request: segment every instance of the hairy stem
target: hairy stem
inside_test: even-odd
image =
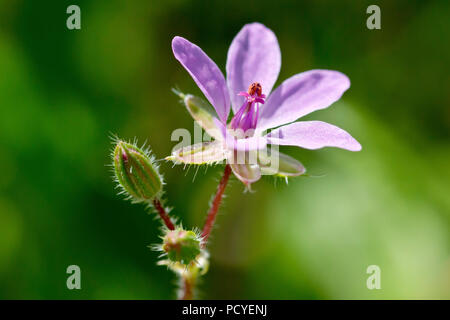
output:
[[[171,220],[161,203],[159,199],[155,198],[153,201],[153,205],[154,207],[157,211],[160,217],[166,226],[169,230],[174,230],[175,228]]]
[[[193,300],[194,298],[194,280],[190,277],[182,277],[181,282],[182,280],[182,296],[179,298],[182,300]]]
[[[227,185],[231,172],[231,167],[227,164],[225,167],[223,175],[219,183],[216,194],[213,200],[212,205],[207,215],[206,221],[202,232],[202,236],[204,240],[202,245],[205,247],[210,234],[213,227],[216,216],[220,205],[222,200],[223,194]]]

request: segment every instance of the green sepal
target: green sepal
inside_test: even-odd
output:
[[[113,155],[114,171],[117,182],[122,188],[124,193],[128,194],[131,199],[136,202],[142,202],[151,200],[158,196],[162,193],[163,183],[163,178],[159,173],[156,165],[148,150],[144,151],[133,144],[118,140]]]

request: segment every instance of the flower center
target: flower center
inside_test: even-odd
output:
[[[238,95],[246,97],[243,104],[231,121],[230,125],[232,129],[236,130],[239,129],[243,131],[243,137],[253,136],[253,132],[257,125],[259,113],[260,104],[264,104],[265,95],[262,92],[262,87],[260,83],[256,82],[250,85],[247,92],[240,92]]]

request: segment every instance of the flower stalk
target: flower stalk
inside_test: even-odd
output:
[[[153,206],[158,213],[161,219],[165,225],[169,230],[173,230],[176,228],[175,227],[163,206],[158,198],[156,198],[152,200]]]
[[[194,289],[195,283],[194,279],[188,276],[183,276],[182,279],[182,285],[181,283],[182,289],[181,287],[182,293],[180,297],[180,300],[193,300],[194,298]]]
[[[231,167],[227,164],[225,167],[223,175],[219,183],[216,194],[214,198],[210,209],[208,213],[202,233],[203,243],[203,247],[206,247],[206,244],[212,230],[218,210],[222,200],[224,192],[226,188],[231,172]]]

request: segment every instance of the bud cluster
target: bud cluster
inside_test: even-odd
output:
[[[180,228],[175,229],[177,230],[169,230],[163,238],[163,242],[162,249],[167,255],[168,259],[173,262],[179,262],[186,265],[192,263],[190,262],[195,261],[196,257],[200,254],[201,248],[201,240],[199,236],[195,232],[191,231],[187,231]]]
[[[198,277],[204,274],[208,269],[208,254],[206,250],[202,249],[202,237],[198,233],[189,230],[185,230],[180,226],[174,225],[162,203],[160,198],[163,192],[163,177],[158,171],[158,167],[149,150],[144,150],[140,148],[134,143],[129,143],[118,139],[114,139],[115,146],[112,155],[115,179],[122,191],[121,193],[126,194],[131,201],[138,203],[145,203],[151,205],[159,215],[166,228],[163,228],[162,244],[152,247],[155,249],[161,251],[166,258],[158,263],[161,265],[167,265],[169,269],[176,273],[179,277],[181,285],[191,289],[184,292],[180,297],[188,298],[192,298],[193,292],[192,290]]]

